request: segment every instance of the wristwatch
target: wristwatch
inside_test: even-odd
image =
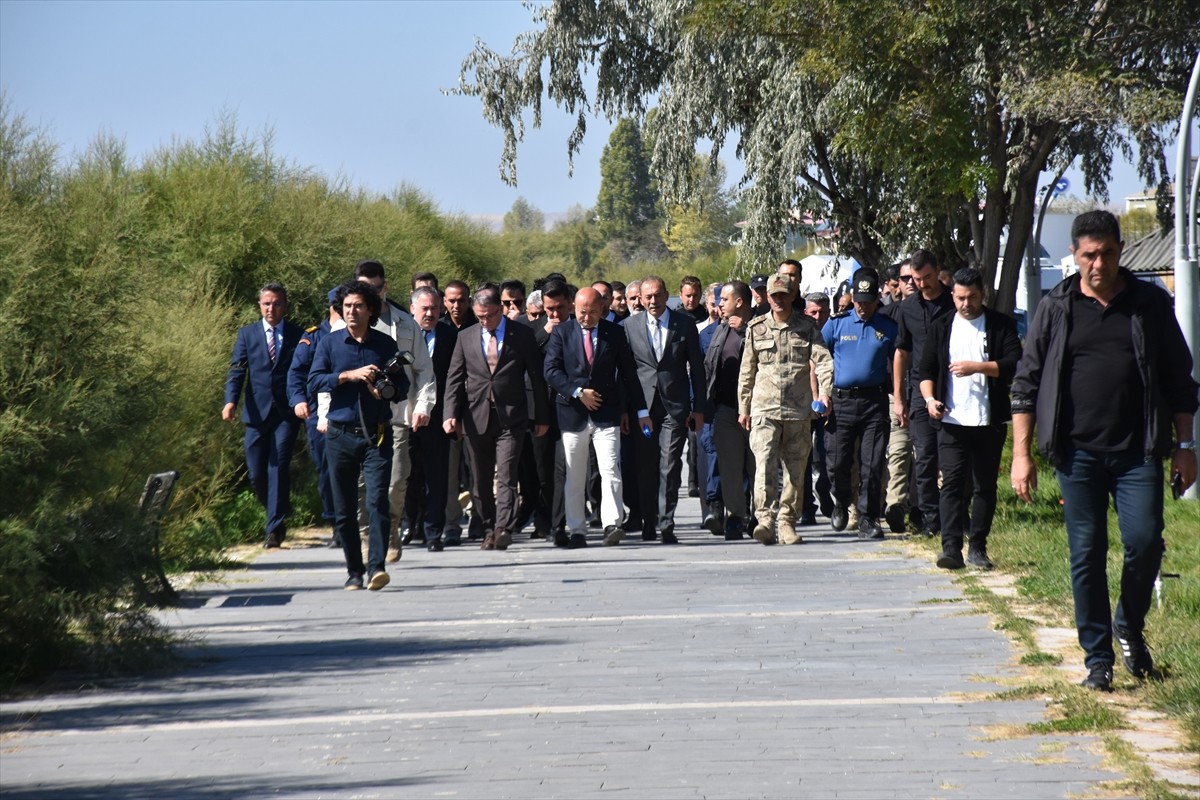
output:
[[[1187,450],[1195,452],[1197,449],[1197,444],[1195,440],[1190,440],[1186,441],[1180,441],[1176,444],[1176,448],[1180,450]]]

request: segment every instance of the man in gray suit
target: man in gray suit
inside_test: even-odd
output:
[[[661,532],[663,544],[675,544],[674,517],[681,477],[682,455],[688,427],[695,430],[703,425],[707,405],[703,359],[694,319],[685,312],[673,312],[667,309],[668,295],[662,278],[651,276],[641,281],[641,297],[646,313],[627,318],[624,324],[654,428],[649,437],[636,437],[644,541],[654,541]]]

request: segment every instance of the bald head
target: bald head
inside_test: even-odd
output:
[[[586,287],[578,290],[575,297],[575,316],[581,326],[586,329],[590,329],[596,327],[603,313],[604,301],[599,292],[592,288]]]

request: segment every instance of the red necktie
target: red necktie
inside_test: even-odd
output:
[[[592,333],[590,329],[583,329],[584,338],[584,350],[586,362],[590,369],[592,365],[594,355],[593,350]]]

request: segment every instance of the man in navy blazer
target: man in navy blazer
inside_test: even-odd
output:
[[[290,511],[290,463],[299,423],[287,398],[287,377],[295,348],[303,333],[300,327],[286,320],[287,296],[285,288],[280,283],[267,283],[259,292],[259,307],[263,319],[239,329],[231,360],[225,390],[225,404],[222,410],[222,420],[234,421],[236,406],[245,389],[241,418],[245,425],[244,446],[248,475],[257,498],[266,511],[266,548],[278,547],[287,534],[287,516]]]
[[[546,346],[545,379],[554,393],[554,403],[561,432],[566,464],[565,498],[566,522],[570,535],[568,549],[587,547],[585,501],[589,443],[595,446],[601,482],[601,516],[604,526],[604,545],[616,545],[622,537],[623,507],[619,459],[620,433],[628,433],[628,411],[635,410],[639,428],[653,429],[624,330],[618,324],[604,319],[604,300],[597,290],[583,287],[575,296],[575,317],[555,327]]]
[[[703,426],[707,405],[704,365],[694,318],[686,312],[668,310],[666,286],[660,277],[650,276],[641,281],[641,296],[646,313],[629,317],[623,324],[637,368],[639,380],[655,426],[651,438],[633,437],[640,445],[637,452],[643,525],[642,539],[654,541],[661,531],[663,544],[675,544],[674,517],[680,484],[683,451],[687,428],[698,429]]]

